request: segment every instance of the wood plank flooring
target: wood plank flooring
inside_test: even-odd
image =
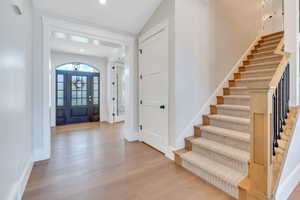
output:
[[[171,161],[166,158],[160,153],[148,146],[140,142],[129,143],[123,140],[121,136],[125,129],[123,124],[114,125],[103,123],[89,123],[85,124],[73,125],[59,127],[53,130],[52,145],[52,160],[41,162],[35,165],[23,198],[23,200],[184,200],[233,200],[231,197],[219,190],[182,168],[176,165]]]

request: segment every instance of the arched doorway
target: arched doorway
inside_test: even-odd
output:
[[[56,69],[56,125],[62,125],[78,123],[87,122],[95,122],[100,121],[100,73],[93,67],[87,64],[81,63],[69,63],[58,66]]]

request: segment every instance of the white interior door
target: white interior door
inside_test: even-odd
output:
[[[143,40],[142,38],[140,41],[140,54],[139,58],[140,66],[139,64],[140,76],[140,125],[141,140],[165,154],[168,142],[168,30],[166,27],[162,29]]]

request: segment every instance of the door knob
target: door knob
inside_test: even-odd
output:
[[[161,109],[165,109],[165,105],[161,105],[160,108]]]

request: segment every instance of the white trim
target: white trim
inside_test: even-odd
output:
[[[149,30],[141,35],[139,38],[139,45],[141,45],[143,43],[149,38],[162,31],[164,30],[162,29],[168,28],[168,20],[164,20],[164,21],[153,27]]]
[[[43,43],[42,47],[43,57],[42,61],[43,67],[42,74],[42,109],[43,111],[42,116],[36,116],[42,118],[42,127],[38,130],[43,130],[39,133],[43,136],[34,135],[35,140],[39,142],[38,138],[43,138],[40,145],[42,149],[37,149],[37,147],[34,147],[34,157],[35,161],[45,160],[50,159],[51,149],[51,133],[50,126],[51,126],[49,101],[51,97],[49,91],[50,86],[49,79],[49,73],[51,73],[51,69],[49,65],[50,57],[50,46],[49,42],[51,31],[68,31],[69,33],[73,33],[92,36],[94,38],[122,44],[128,49],[127,56],[125,60],[125,65],[129,70],[129,81],[128,79],[129,90],[127,98],[127,108],[128,108],[126,124],[127,125],[126,129],[128,129],[128,134],[125,134],[125,139],[129,138],[130,140],[135,136],[131,136],[137,129],[136,117],[136,113],[134,109],[136,109],[137,97],[137,92],[135,86],[136,82],[136,74],[135,57],[136,51],[135,40],[134,36],[129,36],[108,31],[101,29],[88,26],[50,18],[42,16],[43,32]]]
[[[173,161],[175,160],[174,150],[175,152],[176,150],[174,147],[170,146],[169,146],[166,152],[165,156],[169,159]]]
[[[299,184],[300,180],[300,163],[291,173],[285,180],[282,184],[280,184],[275,197],[276,200],[287,200],[291,194],[297,186]]]
[[[215,104],[216,102],[216,96],[221,95],[222,95],[223,88],[227,85],[228,81],[233,77],[234,72],[238,71],[238,69],[241,65],[242,63],[250,53],[254,45],[258,42],[261,37],[259,33],[259,36],[255,39],[244,53],[237,62],[227,75],[225,76],[224,80],[220,83],[216,89],[208,99],[194,118],[186,127],[180,135],[176,141],[176,151],[185,147],[184,139],[187,137],[195,135],[194,134],[194,125],[201,124],[202,120],[201,116],[205,114],[209,113],[210,107],[211,104]]]
[[[47,153],[43,151],[45,150],[43,149],[34,149],[33,156],[33,161],[36,162],[44,160],[46,160],[45,157],[46,159]]]
[[[139,132],[130,132],[132,133],[128,132],[124,132],[126,133],[123,133],[124,139],[125,137],[128,142],[132,142],[139,141],[140,137],[139,139]],[[115,122],[111,123],[111,124],[115,124],[113,123]]]
[[[9,195],[6,199],[7,200],[22,200],[23,195],[27,184],[33,167],[34,162],[33,161],[31,157],[27,162],[23,171],[21,175],[19,180],[17,180],[17,181],[14,186],[13,186]]]
[[[20,179],[18,186],[17,200],[22,200],[22,198],[26,188],[26,186],[30,177],[33,167],[34,162],[33,162],[32,158],[30,158],[27,163],[25,168]]]

